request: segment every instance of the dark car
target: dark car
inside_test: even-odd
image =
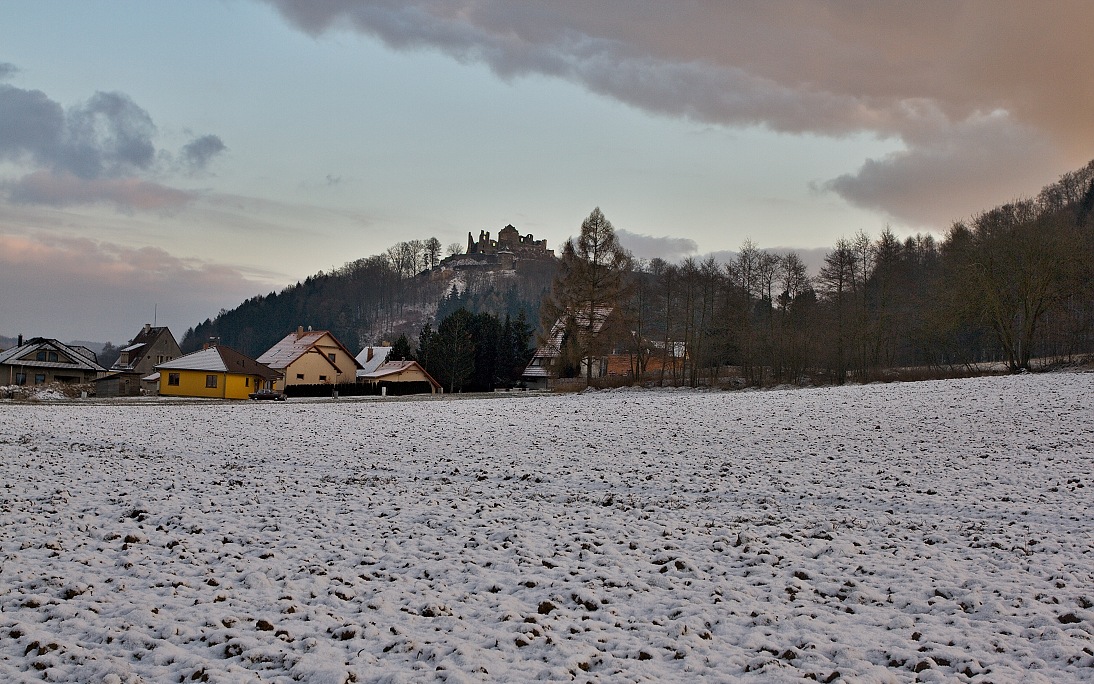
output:
[[[251,400],[270,400],[281,401],[285,400],[286,396],[284,393],[270,389],[261,389],[248,395]]]

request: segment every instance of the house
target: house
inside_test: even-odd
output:
[[[357,372],[357,378],[360,379],[364,376],[376,370],[381,364],[385,363],[392,349],[390,346],[380,346],[374,347],[370,346],[360,352],[356,358],[361,367]]]
[[[382,363],[374,370],[359,377],[360,382],[368,383],[372,385],[376,394],[399,395],[429,393],[439,393],[443,391],[441,385],[416,361],[391,361]]]
[[[350,351],[344,346],[328,331],[306,331],[302,326],[288,335],[260,356],[257,361],[282,374],[282,379],[273,388],[282,391],[295,385],[312,385],[350,383],[355,382],[361,365]]]
[[[119,358],[110,368],[108,374],[96,381],[96,394],[101,397],[124,396],[135,396],[142,393],[156,392],[158,377],[155,373],[155,366],[179,357],[183,354],[168,327],[154,327],[146,323],[143,328],[130,342],[127,346],[121,349]]]
[[[55,383],[75,384],[92,382],[107,370],[97,363],[97,354],[82,346],[64,344],[55,339],[35,337],[25,342],[20,338],[17,346],[0,354],[0,385],[19,385]]]
[[[250,393],[269,387],[281,376],[278,372],[259,362],[231,348],[220,345],[215,345],[157,365],[155,369],[159,374],[159,395],[165,396],[236,399],[247,399]]]
[[[604,330],[615,311],[613,307],[596,307],[592,314],[592,326],[587,325],[591,315],[586,311],[580,311],[572,316],[566,316],[558,319],[537,349],[521,377],[522,382],[530,389],[547,389],[551,379],[562,377],[585,377],[589,367],[592,366],[592,376],[597,378],[605,376],[608,370],[608,356],[585,356],[579,360],[573,359],[568,362],[575,367],[567,369],[563,367],[568,361],[564,356],[569,336],[577,334],[580,329],[590,328],[592,336],[598,336]]]

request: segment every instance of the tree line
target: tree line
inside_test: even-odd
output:
[[[863,233],[840,240],[826,255],[820,272],[811,278],[797,253],[775,254],[746,241],[729,264],[691,258],[675,264],[659,259],[636,261],[616,242],[611,224],[597,208],[582,224],[581,235],[563,247],[559,272],[543,311],[543,341],[559,346],[557,371],[563,376],[595,376],[593,359],[612,353],[627,360],[627,377],[654,383],[695,386],[721,383],[732,368],[745,384],[868,381],[891,377],[900,369],[928,367],[951,373],[973,370],[978,362],[1002,362],[1012,371],[1028,370],[1034,357],[1070,358],[1094,351],[1094,162],[1065,176],[1035,197],[1004,204],[953,225],[941,241],[923,233],[901,240],[887,227],[875,239]]]

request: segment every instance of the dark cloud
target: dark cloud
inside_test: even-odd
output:
[[[149,114],[124,94],[97,92],[88,102],[69,111],[67,137],[61,147],[62,153],[59,161],[61,168],[83,178],[116,177],[147,169],[153,164],[156,150],[151,140],[156,130]]]
[[[1089,40],[1090,7],[1086,0],[1059,0],[1049,9],[1025,0],[927,0],[915,3],[816,2],[811,0],[748,3],[634,0],[560,0],[550,3],[515,3],[504,0],[327,0],[315,3],[269,0],[290,23],[313,35],[344,27],[374,36],[394,49],[436,49],[459,60],[486,64],[503,79],[536,73],[564,78],[595,92],[655,113],[732,126],[760,125],[779,132],[836,136],[867,133],[903,142],[904,153],[864,164],[856,173],[819,185],[858,205],[879,209],[908,222],[937,221],[937,213],[915,208],[933,205],[961,212],[998,201],[1000,191],[1031,181],[1031,168],[1040,173],[1032,188],[1089,159],[1094,138],[1094,72],[1074,66],[1094,61],[1094,41]],[[977,139],[1008,140],[1009,147],[975,148]],[[1013,164],[1016,148],[1033,155],[1025,164]]]
[[[86,101],[66,110],[42,92],[0,84],[0,160],[36,169],[18,179],[0,180],[0,187],[7,188],[9,200],[17,203],[59,206],[105,202],[113,204],[122,210],[163,210],[179,206],[193,199],[192,193],[174,189],[145,178],[157,173],[156,128],[149,113],[123,93],[98,92]],[[218,136],[207,135],[196,139],[182,149],[183,163],[191,172],[202,169],[217,154],[226,149]]]
[[[624,230],[616,230],[620,243],[636,257],[643,259],[651,259],[657,257],[669,262],[675,262],[695,254],[698,248],[697,244],[693,239],[668,236],[658,237],[634,233]]]
[[[4,62],[0,62],[0,80],[5,80],[18,73],[19,69],[13,64]]]
[[[40,165],[53,165],[61,156],[61,149],[66,131],[66,120],[63,108],[40,91],[19,89],[5,84],[0,84],[0,132],[0,160],[13,161],[26,161]]]
[[[212,159],[227,149],[222,140],[217,135],[204,135],[193,140],[182,148],[180,155],[185,166],[189,172],[194,173],[204,170]]]

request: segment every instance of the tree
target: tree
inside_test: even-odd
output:
[[[109,368],[120,358],[120,349],[112,344],[111,342],[106,342],[98,356],[98,363],[105,368]]]
[[[441,250],[441,242],[435,237],[430,237],[424,242],[425,256],[425,262],[428,268],[435,268],[439,262]]]
[[[388,360],[395,361],[401,361],[412,360],[414,359],[409,340],[405,334],[401,334],[394,344],[388,356]]]
[[[590,382],[593,376],[593,357],[605,354],[615,341],[607,325],[609,316],[623,303],[627,286],[627,275],[631,268],[631,255],[619,244],[613,226],[597,206],[582,223],[580,235],[567,241],[563,247],[560,269],[553,283],[550,296],[543,308],[543,330],[550,331],[558,320],[562,320],[568,330],[572,330],[574,339],[570,340],[580,357],[585,369],[586,381]]]
[[[434,376],[450,394],[463,390],[465,384],[475,371],[475,345],[472,335],[473,315],[464,309],[460,309],[442,321],[435,333],[430,334],[428,325],[424,330],[419,340],[419,346],[424,352],[425,369]]]

